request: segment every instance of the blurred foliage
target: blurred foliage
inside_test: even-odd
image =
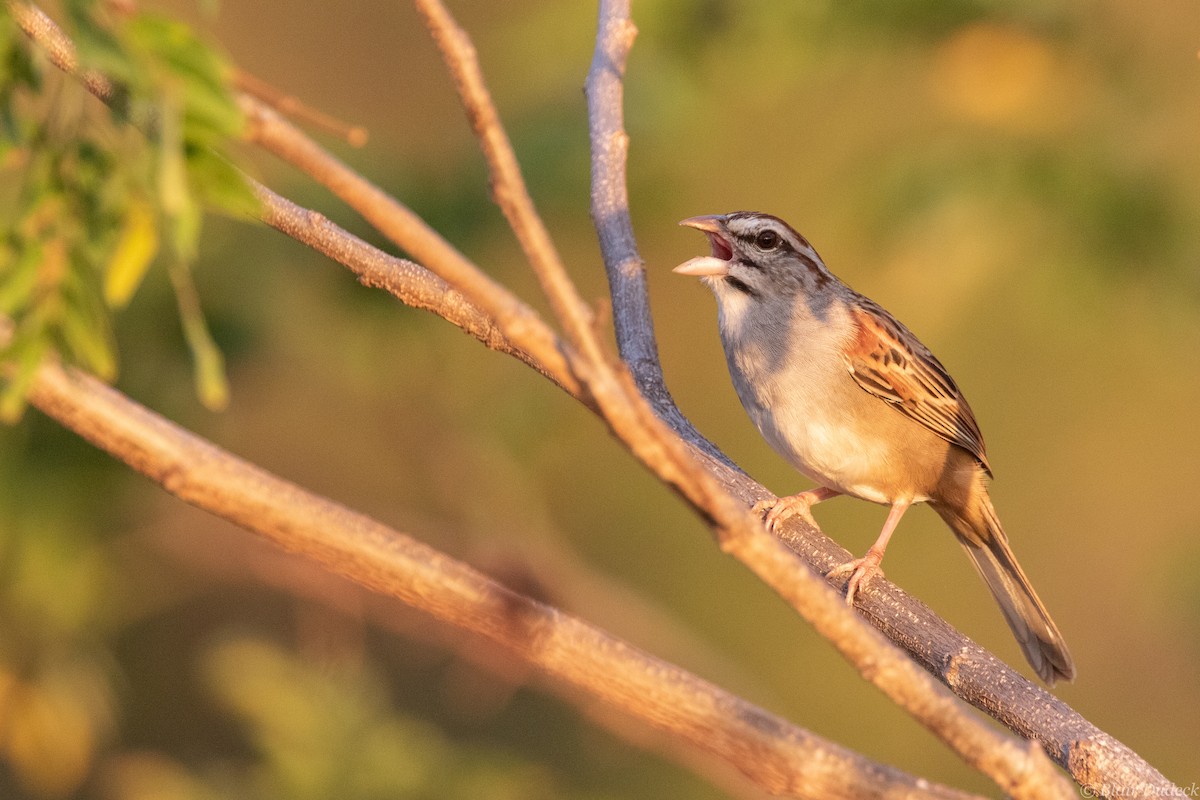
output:
[[[0,198],[0,312],[13,322],[11,339],[0,350],[0,360],[15,367],[0,397],[0,416],[11,420],[19,413],[34,369],[50,351],[111,380],[117,372],[117,359],[109,311],[126,307],[160,249],[160,228],[185,333],[195,359],[198,392],[208,407],[219,408],[228,401],[224,370],[197,301],[190,273],[198,248],[204,207],[246,215],[254,212],[254,198],[224,152],[241,127],[241,115],[228,90],[229,67],[182,24],[160,15],[123,12],[115,6],[90,0],[72,0],[64,4],[65,28],[76,44],[80,68],[106,75],[114,84],[108,107],[87,95],[78,80],[57,74],[6,13],[0,22],[0,171],[0,180],[13,189]]]
[[[1200,469],[1200,375],[1186,368],[1200,344],[1200,97],[1195,84],[1200,10],[1177,3],[1154,14],[1119,3],[650,0],[634,4],[639,33],[627,76],[631,197],[672,391],[699,426],[776,492],[801,487],[746,423],[721,366],[710,297],[667,271],[697,246],[674,222],[695,214],[757,207],[795,221],[845,279],[897,312],[952,368],[981,418],[999,475],[995,496],[1021,558],[1073,645],[1082,678],[1055,691],[1184,786],[1194,779],[1200,656],[1200,513],[1191,501]],[[3,359],[26,365],[6,387],[10,414],[32,363],[52,349],[101,374],[119,373],[121,389],[252,460],[475,562],[532,577],[552,601],[832,738],[921,775],[983,792],[995,791],[871,692],[767,591],[716,552],[697,524],[580,410],[531,374],[424,315],[403,308],[280,236],[217,218],[199,226],[202,207],[246,212],[225,142],[240,124],[223,88],[230,68],[174,19],[192,18],[250,69],[319,107],[369,126],[372,146],[338,154],[403,199],[493,274],[536,302],[536,286],[487,194],[486,173],[436,53],[405,4],[225,3],[214,20],[182,0],[163,15],[114,16],[115,4],[63,3],[59,20],[79,42],[82,58],[120,83],[115,113],[57,74],[1,13],[0,304],[19,332]],[[283,557],[262,566],[240,536],[173,501],[35,413],[0,429],[0,797],[119,800],[296,797],[719,797],[722,789],[599,731],[572,707],[523,688],[524,676],[478,669],[359,597],[302,575]],[[451,3],[470,30],[531,185],[575,275],[593,297],[605,291],[587,215],[588,156],[582,83],[594,35],[594,5],[526,0],[509,4]],[[889,554],[888,574],[1013,664],[1021,663],[1002,620],[934,516],[915,513]],[[817,515],[828,533],[858,552],[873,539],[883,514],[870,504],[832,501]],[[381,239],[308,182],[264,164],[270,185],[377,243]],[[187,371],[200,369],[207,404],[224,399],[216,342],[228,360],[233,404],[217,418],[196,407]]]
[[[203,680],[213,701],[240,722],[250,759],[197,770],[167,756],[146,751],[123,754],[106,765],[99,779],[101,796],[115,800],[205,800],[270,798],[370,800],[389,798],[417,800],[534,800],[568,796],[547,771],[510,753],[487,746],[467,747],[454,744],[436,726],[392,710],[386,685],[365,666],[343,662],[315,665],[263,639],[241,638],[218,641],[207,648],[202,667]],[[599,793],[573,795],[601,800]]]
[[[245,767],[199,778],[182,765],[159,757],[136,756],[116,763],[106,779],[110,797],[131,800],[159,798],[164,784],[174,787],[169,794],[181,798],[269,798],[370,800],[376,798],[517,800],[561,797],[551,778],[533,765],[487,748],[455,747],[435,726],[392,711],[385,684],[364,667],[338,663],[319,668],[261,639],[234,639],[212,644],[205,657],[203,669],[206,684],[215,700],[242,723],[255,761]]]

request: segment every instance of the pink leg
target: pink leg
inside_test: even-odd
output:
[[[899,499],[893,503],[884,526],[877,540],[868,550],[864,557],[850,561],[835,568],[828,573],[826,577],[834,577],[851,572],[846,591],[846,605],[853,605],[854,598],[859,588],[875,575],[883,575],[880,565],[888,543],[901,518],[912,503],[912,499]]]
[[[764,523],[769,531],[774,531],[778,525],[790,517],[801,516],[815,528],[819,529],[809,510],[812,505],[840,495],[838,491],[824,487],[819,487],[790,496],[762,501],[756,504],[752,510],[757,514],[765,514]]]

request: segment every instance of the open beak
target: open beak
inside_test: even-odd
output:
[[[721,215],[708,215],[694,217],[683,220],[678,224],[699,230],[705,233],[709,240],[712,251],[711,256],[693,258],[676,267],[672,270],[679,274],[698,277],[709,276],[724,276],[728,274],[729,262],[733,255],[731,246],[725,236],[725,217]]]

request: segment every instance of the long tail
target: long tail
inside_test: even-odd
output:
[[[1073,680],[1076,673],[1072,659],[1061,634],[1013,554],[990,499],[985,490],[976,492],[968,509],[955,509],[936,502],[931,505],[955,533],[1000,607],[1024,654],[1043,681],[1052,686],[1057,679]]]

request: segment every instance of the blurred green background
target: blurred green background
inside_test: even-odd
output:
[[[783,216],[809,237],[836,273],[904,319],[954,373],[981,421],[997,477],[992,493],[1018,554],[1072,647],[1080,678],[1055,693],[1183,786],[1200,779],[1200,417],[1200,7],[1190,2],[762,2],[649,0],[634,4],[639,33],[627,76],[631,198],[669,383],[682,409],[741,465],[779,494],[806,486],[753,431],[728,384],[708,291],[669,272],[705,244],[675,222],[690,215],[754,208]],[[32,412],[0,434],[0,796],[19,798],[714,798],[742,792],[718,766],[670,751],[601,712],[598,726],[521,669],[182,504]],[[208,226],[196,275],[214,334],[229,359],[233,403],[220,415],[199,407],[167,279],[155,271],[120,320],[121,389],[243,457],[410,533],[847,746],[925,777],[992,794],[996,791],[871,689],[743,567],[718,553],[705,529],[616,445],[592,416],[517,362],[487,351],[443,322],[357,285],[346,271],[266,228],[217,220]],[[511,236],[488,198],[483,166],[439,57],[406,3],[224,2],[211,17],[182,2],[158,6],[197,22],[244,69],[372,133],[363,150],[329,144],[355,167],[404,200],[494,275],[543,307]],[[534,195],[576,279],[591,298],[607,291],[588,214],[588,159],[583,85],[596,25],[592,2],[451,3],[472,35]],[[1025,666],[995,606],[939,519],[924,509],[907,517],[887,556],[887,575],[1010,663]],[[246,150],[248,169],[275,189],[378,241],[325,191],[264,155]],[[874,541],[885,509],[843,498],[818,508],[823,530],[857,553]]]

